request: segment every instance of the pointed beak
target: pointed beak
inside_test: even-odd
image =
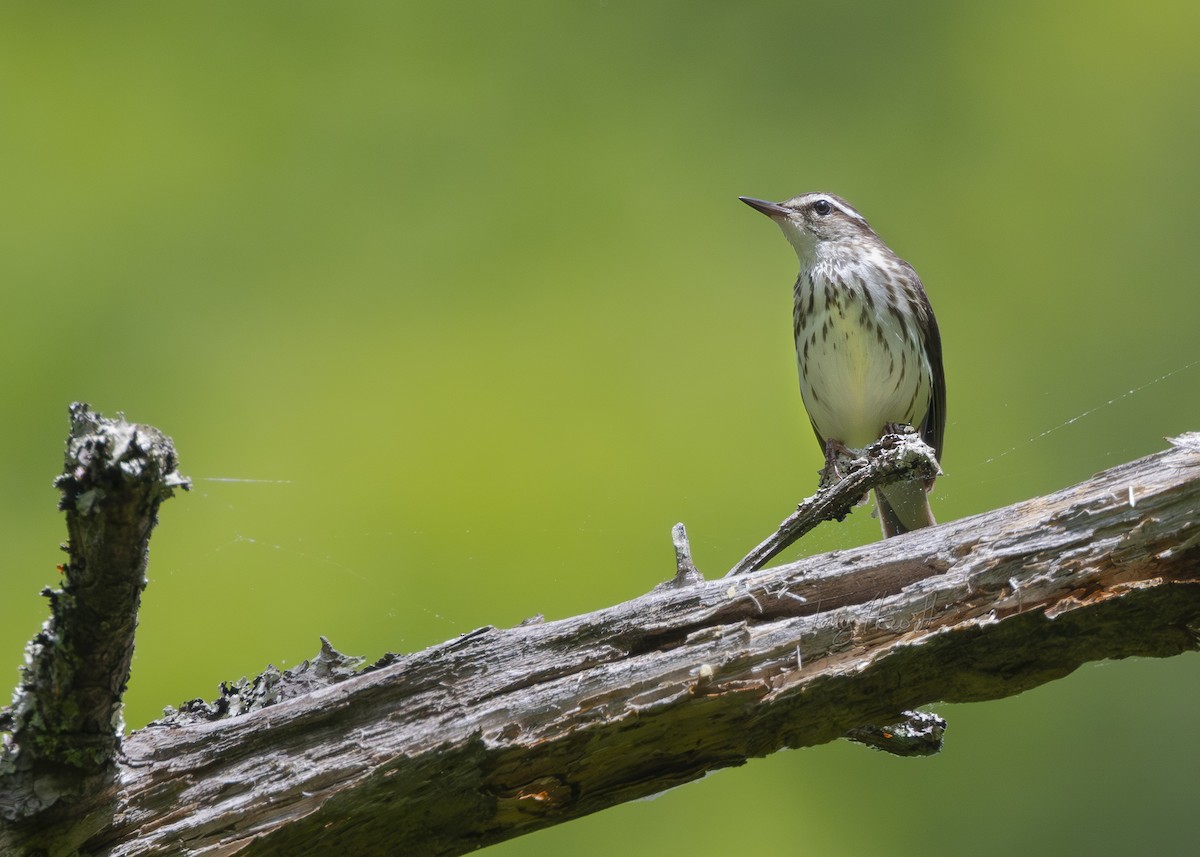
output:
[[[758,211],[772,218],[785,217],[790,213],[790,209],[776,203],[749,197],[742,196],[738,198],[746,204]]]

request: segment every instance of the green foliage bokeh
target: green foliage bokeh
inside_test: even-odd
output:
[[[56,583],[62,527],[51,488],[73,399],[158,426],[174,437],[195,490],[164,505],[153,549],[127,709],[132,727],[236,677],[315,654],[318,634],[364,656],[417,649],[483,625],[573,615],[641,594],[671,573],[670,525],[685,520],[702,570],[722,572],[813,488],[820,457],[799,401],[789,330],[794,256],[774,227],[735,200],[739,194],[779,199],[818,188],[846,195],[923,275],[944,334],[949,400],[946,454],[934,510],[950,520],[1055,489],[1164,446],[1162,437],[1200,428],[1196,282],[1188,261],[1200,220],[1198,7],[1183,3],[612,3],[30,4],[5,9],[0,34],[0,246],[5,437],[0,647],[12,668],[46,612],[37,590]],[[1197,658],[1102,664],[1012,700],[939,709],[951,719],[948,749],[934,760],[898,760],[841,743],[754,762],[745,768],[497,847],[507,854],[808,853],[836,854],[1188,853]],[[878,535],[866,510],[806,541],[808,553],[865,543]]]

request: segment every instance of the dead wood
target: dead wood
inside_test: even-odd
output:
[[[103,784],[23,813],[19,789],[39,787],[11,770],[25,749],[18,731],[0,761],[0,849],[3,853],[168,854],[457,854],[672,787],[781,748],[813,746],[848,734],[885,746],[910,740],[911,720],[895,733],[877,726],[927,703],[976,701],[1008,696],[1065,675],[1087,661],[1134,656],[1168,656],[1197,648],[1200,614],[1200,434],[1188,434],[1161,453],[1120,466],[1054,494],[867,546],[708,582],[689,572],[637,599],[586,615],[506,629],[487,627],[418,653],[388,656],[363,671],[328,647],[303,667],[230,686],[214,704],[198,702],[127,737]]]

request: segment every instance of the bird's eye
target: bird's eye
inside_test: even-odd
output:
[[[828,215],[832,212],[833,208],[832,204],[827,199],[819,199],[813,203],[812,208],[816,214],[823,217]]]

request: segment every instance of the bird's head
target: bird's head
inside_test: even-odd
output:
[[[823,245],[835,245],[844,241],[878,240],[865,218],[844,200],[832,193],[812,192],[796,196],[779,204],[749,197],[738,197],[745,203],[775,221],[803,261],[818,254]]]

